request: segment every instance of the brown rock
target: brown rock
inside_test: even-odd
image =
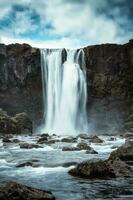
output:
[[[91,150],[92,149],[88,144],[84,142],[81,142],[77,144],[77,147],[81,150]]]
[[[94,143],[103,143],[104,141],[97,136],[92,136],[89,141],[89,142]]]
[[[64,147],[63,146],[62,151],[80,151],[80,148],[76,147]]]
[[[108,178],[125,177],[132,176],[132,168],[128,167],[130,166],[126,164],[126,163],[122,161],[118,158],[112,160],[111,159],[103,161],[102,160],[96,161],[91,160],[87,161],[85,161],[79,164],[74,168],[69,171],[69,175],[70,174],[74,176],[77,176],[85,178],[93,179],[94,178],[103,179]]]
[[[11,182],[5,185],[5,186],[0,188],[0,199],[3,200],[55,200],[55,198],[52,194],[51,192],[43,190],[36,189],[26,186],[16,183],[12,182]]]
[[[73,143],[77,141],[76,138],[70,137],[66,138],[64,138],[60,141],[62,142],[71,143]]]
[[[36,144],[26,143],[21,143],[19,144],[20,148],[28,149],[37,148],[42,148],[42,147]]]

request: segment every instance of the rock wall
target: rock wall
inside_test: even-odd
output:
[[[122,45],[111,44],[97,45],[86,47],[84,49],[86,61],[87,73],[88,99],[88,112],[89,126],[91,130],[114,131],[125,128],[128,130],[133,130],[133,83],[133,39],[129,43]],[[26,44],[21,45],[17,44],[8,45],[0,44],[0,107],[7,111],[11,116],[19,112],[27,112],[36,124],[40,123],[42,116],[42,100],[41,77],[40,49],[33,48]]]
[[[90,111],[88,112],[90,117],[90,125],[92,124],[99,129],[109,130],[113,132],[114,131],[124,128],[128,130],[133,130],[133,40],[130,40],[129,43],[123,45],[111,44],[97,45],[84,48],[85,53],[87,70],[88,96],[88,107]]]
[[[21,44],[16,44],[8,45],[0,44],[0,108],[1,108],[7,111],[9,115],[13,115],[20,112],[27,112],[33,120],[34,120],[36,124],[39,118],[40,120],[41,116],[42,99],[41,80],[41,76],[40,57],[40,53],[39,49],[32,48],[32,47],[26,44],[20,45]]]

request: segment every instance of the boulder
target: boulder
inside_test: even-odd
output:
[[[19,133],[22,134],[28,134],[32,133],[32,123],[28,116],[25,112],[17,114],[11,119],[15,121],[16,125],[17,128]]]
[[[84,142],[81,142],[77,144],[77,148],[79,148],[81,150],[91,150],[92,149],[88,144]]]
[[[18,168],[29,166],[34,167],[39,167],[39,165],[36,161],[35,163],[33,159],[33,161],[31,160],[32,161],[21,162],[23,163],[19,163],[15,166]]]
[[[2,143],[9,143],[13,142],[9,139],[5,137],[5,139],[4,137],[2,141],[4,142]]]
[[[27,149],[38,148],[42,148],[42,147],[36,144],[28,143],[21,143],[19,144],[20,148]]]
[[[39,138],[37,142],[38,144],[42,144],[47,142],[48,141],[48,137],[46,136],[42,136],[44,137]]]
[[[133,142],[129,140],[126,140],[124,145],[121,146],[117,149],[111,153],[109,159],[115,159],[117,157],[121,159],[122,161],[129,162],[129,161],[133,162]]]
[[[106,178],[125,177],[132,177],[133,175],[133,170],[131,166],[129,166],[133,164],[133,146],[130,142],[126,142],[125,144],[120,147],[116,150],[112,152],[108,159],[103,161],[104,160],[90,160],[79,163],[76,167],[70,170],[69,173],[74,176],[78,176],[88,178]]]
[[[63,138],[62,137],[61,142],[72,143],[76,142],[77,141],[76,138],[70,137],[66,137],[68,138]]]
[[[111,159],[103,161],[101,160],[96,161],[92,160],[85,161],[81,163],[80,163],[74,168],[69,171],[69,175],[70,174],[74,176],[77,176],[90,179],[98,178],[99,179],[113,178],[120,177],[128,177],[132,176],[133,170],[126,163],[122,161],[118,158],[117,158],[113,160],[111,160]]]
[[[91,149],[88,149],[86,152],[86,154],[98,154],[97,150],[96,152],[91,146]]]
[[[63,146],[62,151],[80,151],[80,148],[76,147],[64,147]]]
[[[6,112],[1,109],[0,112],[0,132],[4,134],[27,134],[32,133],[32,123],[27,114],[25,113],[21,113],[17,114],[13,117],[9,116]]]
[[[20,140],[16,138],[11,141],[14,143],[20,143]]]
[[[26,186],[18,183],[12,182],[11,182],[7,184],[3,187],[0,187],[0,200],[55,200],[55,198],[52,194],[51,192],[43,190],[41,190]]]
[[[40,137],[48,137],[46,138],[50,137],[48,133],[44,133],[40,135],[42,136]]]
[[[104,141],[97,136],[92,136],[89,141],[92,143],[103,143]]]

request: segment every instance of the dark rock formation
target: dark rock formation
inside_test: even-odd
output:
[[[19,147],[20,145],[20,148],[27,149],[37,148],[41,148],[42,147],[36,144],[28,143],[20,143]]]
[[[94,136],[90,137],[90,138],[89,142],[94,143],[103,143],[104,141],[97,136]]]
[[[40,166],[37,160],[36,162],[33,160],[34,161],[30,160],[32,161],[28,161],[20,163],[17,164],[16,167],[19,168],[27,166],[35,167],[39,167]]]
[[[6,112],[1,109],[0,110],[0,133],[5,134],[28,134],[26,133],[31,134],[32,132],[32,123],[27,114],[25,113],[21,113],[17,114],[13,117],[9,116]]]
[[[74,168],[69,171],[69,175],[70,174],[74,176],[77,176],[85,178],[93,179],[94,178],[102,179],[109,178],[113,178],[126,176],[131,176],[133,171],[132,170],[126,163],[122,161],[118,158],[114,159],[116,160],[111,160],[101,161],[103,160],[93,161],[94,160],[85,161],[79,164]]]
[[[89,46],[84,48],[86,61],[87,73],[88,92],[89,96],[88,101],[89,116],[90,120],[90,124],[94,124],[94,127],[98,130],[104,130],[105,132],[109,130],[112,132],[117,131],[120,129],[123,129],[133,131],[133,121],[132,117],[133,111],[133,40],[130,40],[129,43],[122,45],[112,44],[108,44]]]
[[[69,173],[74,176],[77,176],[85,178],[90,178],[88,179],[94,178],[98,178],[102,179],[107,178],[126,177],[132,177],[133,175],[133,171],[132,167],[129,166],[129,164],[128,162],[130,161],[133,161],[133,146],[129,144],[126,143],[126,144],[120,147],[116,150],[112,152],[109,158],[110,159],[104,160],[106,161],[100,160],[90,160],[79,163],[76,167],[70,170]],[[128,161],[127,163],[124,161]]]
[[[104,133],[109,130],[113,132],[119,131],[119,129],[129,130],[133,130],[133,82],[133,40],[129,40],[131,41],[125,45],[109,44],[89,46],[84,48],[86,62],[87,74],[88,100],[89,122],[96,131],[104,131]],[[27,112],[36,125],[39,123],[42,118],[42,95],[41,74],[40,53],[39,49],[33,48],[26,44],[17,44],[7,45],[1,44],[0,47],[0,107],[7,110],[12,115],[21,112]],[[64,62],[67,56],[64,49],[62,54]]]
[[[66,147],[68,146],[64,147],[63,146],[62,151],[79,151],[81,150],[77,147]]]
[[[46,136],[42,136],[44,137],[39,138],[37,142],[38,144],[42,144],[47,142],[48,141],[48,137]]]
[[[77,144],[77,147],[81,150],[91,150],[92,149],[88,144],[84,142],[81,142]]]
[[[29,187],[13,182],[9,183],[3,187],[0,188],[0,199],[3,200],[55,200],[55,198],[52,194],[51,192],[42,190],[36,189]]]
[[[108,178],[125,177],[131,177],[133,172],[129,165],[128,165],[124,162],[119,159],[120,158],[115,158],[114,160],[110,160],[102,161],[103,160],[93,161],[94,160],[85,161],[79,164],[74,168],[69,171],[69,175],[70,174],[74,176],[77,176],[85,178],[93,179],[94,178],[103,179]]]
[[[11,115],[22,112],[27,112],[31,118],[35,120],[36,121],[41,118],[42,97],[41,82],[41,75],[40,58],[40,54],[39,49],[32,48],[32,47],[26,44],[20,45],[22,44],[14,44],[8,45],[0,44],[0,107],[4,109]]]
[[[129,163],[133,164],[133,141],[127,140],[126,140],[125,144],[121,146],[116,150],[112,152],[109,158],[110,159],[115,159],[117,157],[121,159],[123,161],[124,161],[129,164]]]
[[[72,137],[66,137],[68,138],[63,138],[62,137],[61,142],[72,143],[74,143],[78,140],[76,138]]]

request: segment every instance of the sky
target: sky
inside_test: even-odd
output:
[[[120,43],[122,44],[128,42],[129,39],[133,38],[133,0],[0,0],[0,43],[10,44],[11,43],[27,43],[35,47],[46,48],[76,48],[91,45],[105,43]]]

